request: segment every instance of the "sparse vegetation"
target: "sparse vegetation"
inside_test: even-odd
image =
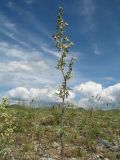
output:
[[[16,117],[12,117],[12,115],[8,112],[6,108],[9,106],[8,98],[7,97],[3,97],[2,99],[2,103],[0,105],[0,157],[6,158],[7,157],[10,152],[11,154],[11,147],[10,147],[12,144],[14,140],[13,141],[13,137],[14,125],[13,124],[15,119],[14,118]]]
[[[90,150],[88,145],[89,139],[89,118],[90,113],[89,110],[82,110],[69,108],[65,108],[64,121],[64,130],[65,134],[64,139],[64,153],[65,159],[70,158],[74,158],[82,160],[90,159],[92,153],[92,160],[96,157],[104,157],[100,159],[108,158],[110,160],[115,160],[120,159],[120,110],[105,111],[99,110],[93,110],[92,121],[92,127],[90,135],[90,145],[92,149]],[[3,160],[7,160],[5,159],[11,160],[14,156],[14,159],[21,160],[36,160],[44,158],[51,158],[56,160],[60,159],[60,149],[61,151],[60,142],[60,136],[59,131],[60,119],[59,115],[60,109],[59,107],[54,107],[54,109],[50,108],[40,108],[38,109],[28,108],[17,106],[19,107],[8,107],[8,109],[4,110],[4,114],[11,115],[11,121],[14,117],[15,121],[12,124],[14,127],[12,135],[13,142],[9,144],[10,152],[8,152],[6,157],[1,156],[0,159]],[[0,141],[0,146],[6,145],[6,141]]]

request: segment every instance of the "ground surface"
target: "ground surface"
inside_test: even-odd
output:
[[[94,110],[96,111],[87,110],[89,111],[74,109],[65,109],[64,124],[64,132],[65,138],[64,136],[65,146],[65,155],[66,159],[87,160],[116,160],[120,160],[120,110],[106,111]],[[4,159],[13,160],[40,160],[44,159],[53,160],[59,160],[60,158],[60,108],[50,108],[32,109],[21,107],[12,107],[7,109],[6,108],[6,112],[11,115],[14,120],[13,127],[14,125],[13,140],[14,140],[10,146],[9,144],[10,152],[5,157],[1,156],[0,160]],[[4,144],[0,144],[1,146]]]

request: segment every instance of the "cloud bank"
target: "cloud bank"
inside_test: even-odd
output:
[[[74,103],[79,107],[87,108],[90,107],[96,108],[95,107],[109,108],[118,107],[120,103],[120,83],[116,84],[112,86],[106,87],[108,88],[103,88],[103,86],[102,85],[95,82],[89,81],[75,86],[71,92],[70,90],[70,95],[68,101]],[[14,89],[13,89],[8,92],[9,98],[13,100],[30,101],[31,99],[35,99],[33,100],[40,103],[43,102],[47,103],[54,102],[60,102],[59,98],[56,96],[57,88],[58,87],[54,88],[50,87],[40,88],[39,89],[35,88],[28,89],[24,87],[18,87]]]
[[[24,87],[18,87],[14,89],[13,89],[9,91],[8,90],[8,95],[10,99],[13,103],[20,102],[26,102],[27,104],[32,101],[35,103],[33,104],[40,104],[38,105],[42,106],[40,105],[44,103],[44,104],[55,103],[61,102],[59,98],[57,97],[56,93],[58,92],[56,87],[55,89],[54,87],[54,89],[50,87],[39,88],[38,90],[38,88],[34,88],[28,89]],[[75,98],[75,94],[70,91],[68,100],[70,101]]]

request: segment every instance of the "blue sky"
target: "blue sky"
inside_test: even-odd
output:
[[[56,87],[61,81],[61,77],[59,73],[55,68],[57,59],[58,59],[59,55],[56,48],[51,36],[55,31],[59,0],[53,0],[51,1],[47,0],[0,0],[0,94],[1,96],[14,89],[18,87],[23,87],[29,89],[33,88]],[[70,86],[73,88],[78,85],[89,82],[90,81],[102,85],[103,88],[107,88],[114,85],[119,84],[120,75],[119,72],[120,65],[119,61],[120,57],[120,18],[119,14],[120,6],[120,0],[70,0],[63,1],[64,15],[64,19],[70,24],[66,32],[67,34],[74,43],[74,47],[71,48],[71,54],[77,55],[78,59],[74,67],[73,79],[70,82]]]

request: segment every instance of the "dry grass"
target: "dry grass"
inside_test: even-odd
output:
[[[100,155],[107,158],[111,160],[115,160],[120,159],[120,149],[119,151],[120,143],[120,110],[108,111],[92,110],[92,116],[90,117],[91,112],[89,111],[73,109],[65,109],[64,123],[65,145],[65,157],[68,158],[74,157],[79,160],[79,159],[83,160],[88,159],[92,156],[92,157]],[[10,108],[6,110],[16,119],[14,125],[15,127],[13,136],[14,140],[13,144],[10,147],[12,152],[5,158],[9,160],[13,157],[17,160],[38,160],[43,158],[41,157],[50,157],[54,159],[58,160],[60,155],[60,147],[59,116],[59,108],[52,109],[50,108],[32,109],[21,107],[14,108]],[[102,144],[101,140],[105,140],[111,144],[111,148],[107,147]],[[0,160],[6,159],[1,156]],[[113,144],[113,150],[111,149]],[[115,149],[116,146],[116,151]]]

